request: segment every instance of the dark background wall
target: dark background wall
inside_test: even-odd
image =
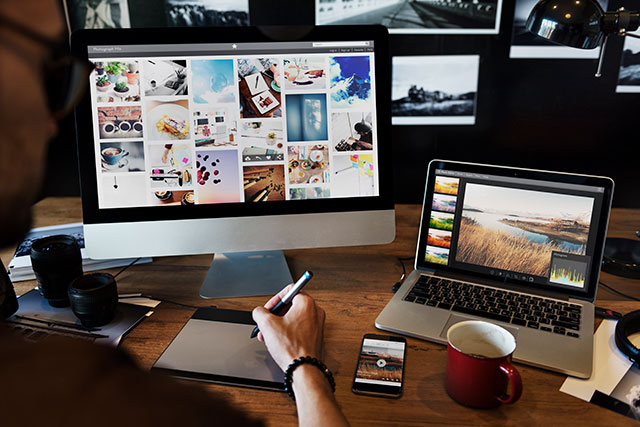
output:
[[[595,79],[596,60],[540,59],[509,59],[514,6],[512,1],[504,0],[500,34],[493,36],[469,35],[444,36],[424,35],[391,35],[391,55],[480,54],[480,67],[476,124],[472,126],[394,126],[392,132],[395,198],[398,203],[421,203],[427,163],[436,158],[499,164],[610,176],[615,182],[614,207],[639,207],[637,164],[640,144],[637,139],[637,125],[640,121],[638,105],[640,94],[615,94],[623,40],[612,36],[605,57],[603,77]],[[73,117],[60,123],[60,134],[52,143],[43,195],[79,195],[79,190]],[[250,13],[252,25],[298,24],[314,24],[314,0],[288,0],[280,1],[250,0]],[[164,19],[162,0],[129,0],[133,26],[152,26]],[[628,9],[638,10],[640,2],[610,0],[608,11],[623,5]]]

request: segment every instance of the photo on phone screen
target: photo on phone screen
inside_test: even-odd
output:
[[[403,372],[406,344],[405,338],[368,334],[364,336],[352,388],[353,392],[380,395],[390,397],[398,397],[402,394]]]

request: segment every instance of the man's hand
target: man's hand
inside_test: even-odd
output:
[[[284,372],[294,359],[305,356],[321,358],[325,312],[317,306],[311,297],[302,292],[293,298],[291,306],[282,317],[273,315],[269,312],[292,287],[289,285],[266,303],[264,307],[256,307],[252,314],[260,330],[257,338],[265,343],[270,354]],[[335,400],[329,383],[322,372],[317,367],[306,364],[298,367],[293,373],[292,387],[296,397],[296,404],[298,412],[299,424],[306,427],[349,426]]]
[[[325,315],[324,310],[317,306],[310,296],[302,292],[295,296],[289,309],[283,316],[275,316],[268,311],[282,299],[292,285],[289,285],[268,301],[264,307],[256,307],[252,314],[260,330],[258,337],[259,341],[264,341],[270,354],[284,372],[289,364],[296,358],[306,356],[321,358],[322,354],[323,331]]]

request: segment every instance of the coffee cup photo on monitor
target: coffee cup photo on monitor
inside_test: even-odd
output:
[[[145,170],[144,159],[144,150],[142,141],[125,141],[121,142],[100,142],[101,166],[102,172],[110,173],[119,172],[141,172]]]
[[[144,136],[144,128],[142,120],[142,110],[140,106],[134,106],[112,107],[100,107],[97,109],[98,113],[98,129],[100,139],[119,139],[142,138]]]

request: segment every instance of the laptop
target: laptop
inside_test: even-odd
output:
[[[614,185],[610,178],[439,160],[432,160],[429,165],[414,269],[374,322],[377,328],[444,344],[449,327],[462,320],[479,319],[489,321],[508,329],[517,339],[517,348],[513,356],[516,361],[582,378],[591,377],[593,348],[594,306]]]

